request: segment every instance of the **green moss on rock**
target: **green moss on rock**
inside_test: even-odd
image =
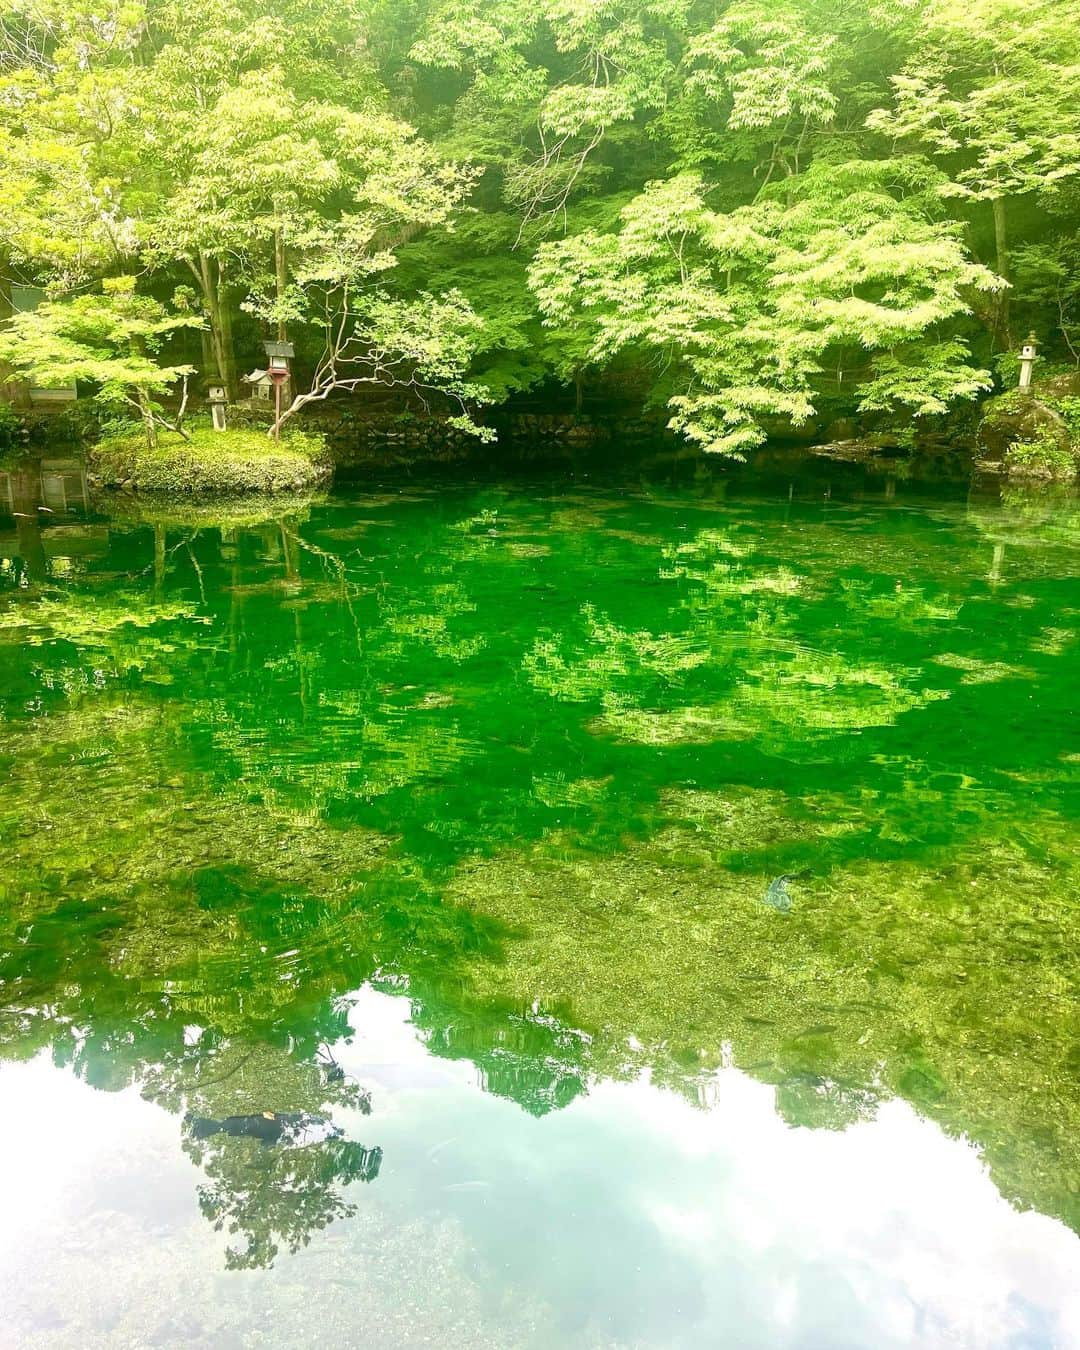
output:
[[[232,429],[219,433],[205,426],[193,429],[188,440],[175,433],[161,433],[157,447],[149,449],[140,431],[103,439],[91,452],[88,467],[96,485],[139,492],[174,495],[227,495],[292,492],[310,489],[329,480],[333,466],[322,437],[305,432],[291,431],[276,444],[265,433],[248,429]]]
[[[1080,470],[1080,409],[1075,398],[1028,395],[1012,391],[985,403],[977,439],[978,465],[1002,470],[1011,478],[1022,479],[1072,481]]]

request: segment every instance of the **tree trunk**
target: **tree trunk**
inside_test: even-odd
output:
[[[274,245],[275,262],[276,298],[278,311],[277,340],[284,343],[287,339],[287,334],[284,316],[284,306],[287,284],[287,259],[283,224],[279,220],[275,233]],[[279,441],[283,402],[291,405],[293,394],[291,374],[284,384],[275,386],[275,418],[271,432],[272,438]]]
[[[279,341],[286,341],[286,329],[282,309],[284,301],[287,282],[287,263],[283,228],[279,223],[275,235],[275,261],[276,297],[279,310],[277,337]]]
[[[218,302],[221,339],[221,360],[225,368],[220,372],[223,385],[230,403],[237,398],[239,390],[233,334],[233,314],[229,292],[222,277],[219,264],[218,275]]]
[[[224,387],[228,398],[232,401],[236,395],[235,361],[232,346],[231,316],[223,290],[220,263],[215,276],[214,262],[204,253],[199,252],[199,266],[193,269],[198,279],[210,325],[210,339],[217,371],[218,382]]]
[[[158,442],[155,415],[150,395],[146,387],[141,385],[134,385],[134,401],[138,408],[143,424],[148,449],[155,449]],[[132,355],[145,358],[145,343],[142,337],[133,337],[130,344]]]
[[[200,367],[208,370],[216,367],[217,359],[209,329],[205,327],[199,331],[201,346]]]
[[[158,442],[156,425],[150,399],[145,388],[137,387],[136,396],[143,422],[148,449],[155,449]]]
[[[999,276],[1007,282],[1011,281],[1007,222],[1006,203],[1004,198],[999,197],[992,199],[995,236],[995,247],[996,269]],[[1009,349],[1012,345],[1010,289],[1005,289],[997,297],[995,320],[996,337],[1004,349]]]

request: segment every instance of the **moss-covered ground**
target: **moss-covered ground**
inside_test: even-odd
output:
[[[105,438],[90,452],[89,471],[101,486],[169,496],[262,494],[304,491],[325,483],[332,475],[332,463],[321,437],[299,431],[286,432],[277,443],[264,432],[243,427],[219,432],[205,426],[192,428],[187,439],[174,432],[160,432],[157,447],[149,448],[141,431]]]

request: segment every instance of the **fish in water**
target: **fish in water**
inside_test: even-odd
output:
[[[802,879],[811,874],[805,869],[800,872],[778,876],[770,882],[764,896],[764,903],[781,913],[786,913],[790,911],[793,901],[792,897],[787,887],[789,882]]]
[[[266,1145],[281,1145],[285,1147],[302,1147],[317,1144],[342,1136],[343,1131],[326,1118],[310,1112],[265,1112],[249,1115],[232,1115],[219,1120],[210,1118],[193,1116],[188,1118],[192,1135],[199,1140],[219,1134],[240,1138],[253,1138]]]

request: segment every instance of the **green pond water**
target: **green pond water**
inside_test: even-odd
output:
[[[13,1346],[1010,1347],[1080,1347],[1080,791],[1080,506],[1074,498],[921,497],[904,486],[842,488],[811,479],[655,488],[484,484],[345,489],[313,502],[211,509],[87,508],[73,466],[36,465],[6,479],[0,553],[0,1343]],[[209,1126],[233,1115],[287,1126],[276,1142]]]

